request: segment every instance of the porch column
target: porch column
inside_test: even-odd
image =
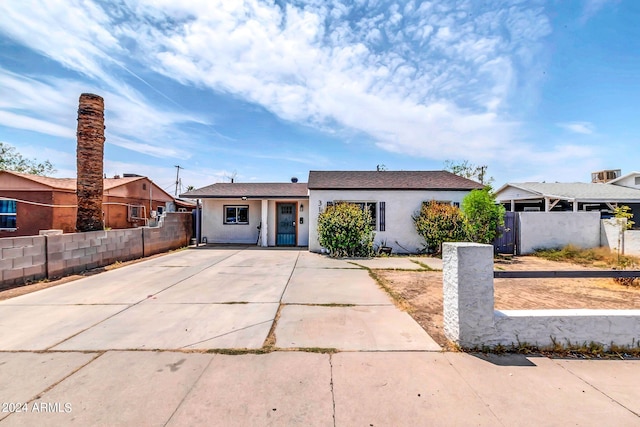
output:
[[[510,203],[510,212],[515,212],[515,200],[511,200]]]
[[[577,200],[574,199],[573,202],[573,212],[578,212],[578,208],[579,204]]]
[[[549,197],[545,197],[544,199],[545,203],[545,212],[549,212],[550,210],[550,199]]]
[[[260,229],[261,237],[261,247],[267,247],[268,245],[268,206],[268,200],[264,199],[261,202],[261,231]]]

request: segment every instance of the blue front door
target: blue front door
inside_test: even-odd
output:
[[[277,232],[276,246],[296,246],[296,203],[277,203],[277,216],[276,220],[277,224],[276,234]]]

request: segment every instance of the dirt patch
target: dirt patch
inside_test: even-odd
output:
[[[566,279],[495,279],[494,286],[495,308],[505,310],[530,309],[640,309],[640,287],[629,287],[617,284],[611,279]],[[445,349],[451,349],[450,344],[443,334],[442,272],[432,271],[402,271],[378,270],[374,273],[385,285],[402,298],[408,307],[409,314]],[[535,257],[519,257],[512,260],[495,261],[494,269],[508,271],[516,270],[593,270],[598,268],[585,267],[570,263],[549,261]]]

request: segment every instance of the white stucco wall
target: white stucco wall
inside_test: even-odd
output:
[[[258,232],[257,227],[261,221],[261,200],[251,200],[203,199],[202,226],[202,236],[207,238],[207,243],[224,243],[255,244],[258,237]],[[249,206],[249,224],[224,224],[224,206],[228,205],[239,206],[245,205]]]
[[[638,175],[632,174],[634,175],[628,176],[619,180],[612,184],[610,185],[617,185],[632,188],[640,189],[640,185],[636,185],[635,183],[635,179]]]
[[[309,205],[309,238],[308,245],[310,251],[319,252],[321,247],[318,241],[317,226],[318,215],[325,209],[327,201],[386,202],[386,213],[385,217],[386,231],[379,231],[378,225],[376,231],[375,242],[377,246],[381,241],[386,240],[387,245],[392,247],[394,253],[417,253],[423,248],[424,241],[417,233],[411,216],[420,209],[422,202],[433,200],[454,202],[461,203],[463,198],[470,192],[466,191],[412,191],[390,190],[386,191],[356,190],[310,190]]]
[[[612,344],[623,346],[638,346],[640,342],[640,310],[588,310],[584,309],[550,310],[494,310],[493,253],[491,246],[467,243],[443,243],[443,275],[444,331],[447,338],[465,348],[493,347],[497,345],[517,345],[525,343],[541,347],[550,347],[556,342],[563,345],[579,344],[594,342],[606,347]]]
[[[640,230],[626,230],[624,233],[624,254],[627,255],[640,256]]]
[[[203,199],[202,230],[202,236],[207,238],[207,243],[222,243],[255,244],[258,237],[258,226],[262,220],[262,200],[216,199]],[[297,204],[298,209],[298,246],[307,246],[309,238],[309,224],[307,220],[308,210],[308,200],[268,200],[267,231],[267,238],[268,246],[276,246],[276,202]],[[224,208],[228,205],[238,206],[249,205],[249,224],[224,224]],[[301,203],[304,207],[303,212],[299,212]],[[299,224],[300,218],[304,218],[303,224]]]
[[[584,248],[600,247],[601,225],[599,212],[519,212],[519,218],[520,254],[529,254],[540,248],[556,248],[571,244]]]

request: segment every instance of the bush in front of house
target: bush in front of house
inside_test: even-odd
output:
[[[432,253],[441,254],[442,242],[460,241],[464,241],[466,236],[464,216],[459,208],[449,204],[439,203],[433,200],[427,203],[423,203],[421,210],[413,215],[414,224],[418,233],[426,242],[425,248],[427,252]]]
[[[366,210],[362,210],[358,205],[346,203],[340,203],[332,206],[328,206],[319,216],[318,221],[318,240],[321,246],[329,250],[331,256],[338,257],[366,257],[374,255],[373,246],[374,235],[372,222],[370,213]]]
[[[470,241],[477,243],[492,244],[498,234],[498,227],[504,225],[505,208],[502,205],[496,204],[495,198],[490,192],[488,188],[480,190],[473,190],[462,200],[462,211],[465,218],[465,225],[467,237]]]

